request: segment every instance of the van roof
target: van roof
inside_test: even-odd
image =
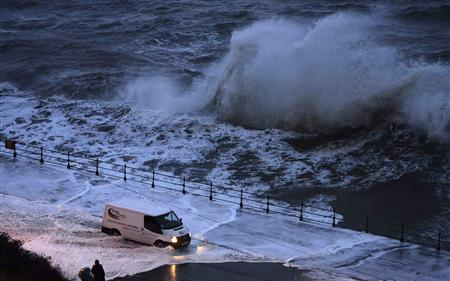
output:
[[[153,201],[146,201],[134,199],[120,199],[106,204],[108,204],[114,206],[131,210],[135,211],[154,216],[165,214],[171,211],[171,209],[166,206],[156,203]]]

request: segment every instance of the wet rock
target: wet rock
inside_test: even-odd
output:
[[[47,118],[53,113],[49,112],[51,111],[46,110],[42,111],[39,113],[42,117]]]
[[[156,168],[159,162],[159,160],[157,159],[151,159],[153,160],[148,160],[143,163],[143,165],[149,167],[153,169]]]
[[[92,180],[90,180],[89,183],[94,186],[104,185],[110,183],[109,181],[101,179],[100,180],[96,179]]]
[[[142,132],[146,130],[146,128],[144,126],[138,125],[136,127],[135,125],[132,129],[132,132]],[[146,136],[148,136],[148,133],[145,133]],[[126,120],[125,122],[127,122]]]
[[[189,167],[184,163],[183,163],[176,161],[169,161],[164,163],[163,163],[157,168],[160,169],[160,170],[172,173],[177,176],[181,176],[186,170]],[[197,180],[198,178],[195,177],[197,173],[193,173],[193,170],[195,169],[189,169],[189,174],[193,175],[193,178]]]
[[[247,151],[243,153],[237,153],[233,155],[236,160],[229,165],[229,171],[232,171],[231,179],[236,180],[244,180],[257,171],[254,167],[259,167],[261,164],[261,160],[255,152],[251,151]]]
[[[33,108],[35,109],[39,109],[43,107],[48,105],[48,102],[47,102],[40,100],[39,99],[39,103]]]
[[[19,117],[15,119],[15,123],[17,124],[21,124],[26,123],[26,120],[24,118],[20,117]]]
[[[127,106],[128,107],[123,107],[121,108],[112,115],[113,118],[119,118],[124,116],[128,114],[131,110],[131,108]]]
[[[230,142],[231,140],[230,136],[226,136],[222,137],[216,140],[217,144],[218,143]]]
[[[86,137],[92,138],[96,136],[96,134],[91,132],[86,132],[81,135],[86,136],[88,136]]]
[[[134,156],[122,156],[119,158],[123,159],[124,162],[128,162],[132,160],[134,160],[137,158]]]
[[[12,87],[8,87],[7,85],[7,87],[3,86],[4,87],[0,88],[0,94],[5,95],[14,94],[12,93],[16,92],[16,89]]]
[[[98,127],[97,125],[97,130],[101,132],[110,132],[115,129],[116,126],[114,125],[99,125]]]
[[[67,120],[72,124],[83,125],[87,124],[87,120],[86,122],[85,120],[73,117],[71,117]]]
[[[59,144],[54,147],[55,150],[62,152],[73,152],[74,150],[74,148],[69,146],[66,146],[66,144]]]
[[[99,152],[99,153],[95,155],[91,155],[91,158],[94,158],[94,156],[99,157],[104,157],[108,155],[108,152],[104,151],[103,151]]]
[[[50,120],[45,118],[41,118],[41,117],[36,115],[32,115],[31,120],[32,124],[42,123],[47,122],[51,122]]]

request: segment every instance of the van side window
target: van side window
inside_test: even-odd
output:
[[[150,216],[144,216],[144,227],[149,230],[155,233],[161,234],[163,233],[160,226],[154,218]]]

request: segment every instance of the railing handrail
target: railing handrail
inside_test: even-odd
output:
[[[26,144],[18,141],[14,141],[14,152],[13,157],[17,156],[16,150],[33,155],[32,156],[21,154],[23,157],[34,160],[38,160],[42,163],[49,163],[57,165],[67,165],[70,170],[70,167],[97,174],[101,166],[102,173],[99,175],[150,185],[156,187],[174,191],[181,191],[181,189],[177,189],[165,186],[164,184],[181,187],[184,195],[187,189],[189,194],[234,204],[240,204],[241,209],[245,198],[246,208],[255,210],[262,209],[267,213],[271,212],[290,217],[297,217],[302,221],[325,224],[331,224],[323,220],[329,219],[332,220],[332,226],[338,226],[339,220],[336,216],[336,210],[321,207],[310,204],[306,204],[302,202],[300,207],[291,207],[273,200],[269,202],[270,195],[266,193],[246,191],[243,187],[238,189],[231,187],[227,187],[220,185],[215,185],[211,182],[207,183],[193,180],[186,179],[186,176],[177,176],[131,166],[114,163],[104,162],[97,158],[87,157],[78,152],[73,152],[73,150],[61,151],[45,148],[41,146]],[[408,228],[408,233],[405,233],[406,227],[402,220],[399,224],[386,223],[379,219],[367,216],[359,215],[350,215],[346,214],[346,219],[354,222],[362,220],[362,228],[367,232],[375,233],[377,231],[387,232],[400,237],[401,242],[408,241],[405,237],[412,237],[416,241],[409,241],[415,244],[425,238],[413,233],[416,229]],[[441,230],[438,230],[438,240],[436,248],[439,250],[441,248],[440,244]],[[210,194],[208,195],[192,192],[191,190],[202,191]],[[85,160],[85,162],[75,160],[72,158]],[[259,204],[261,206],[256,206],[247,202]],[[321,220],[311,218],[312,216],[321,218]],[[117,175],[111,173],[123,173],[124,175]],[[170,179],[174,179],[179,182],[170,181]],[[331,215],[322,213],[328,211]],[[145,175],[137,174],[140,172],[145,173]],[[303,217],[303,215],[308,215],[311,217]],[[226,199],[219,197],[223,195]],[[17,147],[19,145],[26,148]],[[2,149],[0,152],[6,153]],[[34,148],[36,151],[29,150]],[[164,176],[166,179],[159,178]],[[235,201],[231,200],[239,199]]]

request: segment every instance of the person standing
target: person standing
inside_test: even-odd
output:
[[[91,271],[94,276],[94,281],[105,281],[105,273],[103,267],[99,262],[98,260],[95,260],[95,263],[92,268]]]

